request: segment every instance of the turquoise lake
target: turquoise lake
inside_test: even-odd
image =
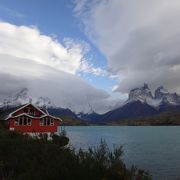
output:
[[[180,126],[68,126],[64,128],[67,130],[67,135],[70,139],[70,143],[73,147],[86,149],[91,146],[97,146],[101,139],[105,140],[110,148],[113,148],[114,144],[116,146],[123,145],[124,154],[123,158],[128,167],[133,164],[140,168],[147,170],[153,175],[153,179],[169,179],[167,180],[176,179],[180,178]]]

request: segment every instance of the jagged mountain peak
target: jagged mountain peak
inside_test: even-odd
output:
[[[38,97],[40,98],[31,97],[29,94],[29,90],[28,88],[24,88],[22,89],[18,92],[15,94],[4,99],[3,102],[0,102],[0,107],[14,107],[28,103],[32,103],[40,107],[50,107],[54,106],[54,105],[48,97]]]
[[[29,88],[24,88],[20,90],[17,94],[21,94],[20,95],[22,94],[27,95],[29,90],[27,89]]]
[[[180,105],[180,96],[176,93],[171,93],[166,89],[162,86],[159,86],[155,91],[154,96],[153,96],[151,91],[148,86],[148,84],[144,83],[145,84],[141,87],[132,89],[129,93],[129,97],[127,101],[124,104],[130,103],[136,101],[142,101],[140,102],[145,103],[154,107],[158,107],[157,108],[162,105]]]
[[[47,106],[45,107],[49,107],[54,106],[50,99],[47,97],[40,97],[36,100],[35,104],[40,107]]]
[[[171,93],[166,89],[162,86],[159,86],[155,91],[154,96],[153,96],[151,91],[148,86],[148,84],[144,83],[145,84],[141,87],[133,89],[130,91],[128,100],[125,103],[125,104],[130,103],[136,101],[140,101],[149,105],[156,107],[158,107],[162,105],[180,105],[180,96],[176,93]]]
[[[130,91],[128,101],[134,101],[138,100],[142,102],[145,102],[151,99],[153,99],[153,96],[150,89],[149,90],[148,84],[144,83],[145,84],[141,87],[133,89]]]
[[[15,94],[4,99],[3,102],[0,103],[0,107],[13,107],[21,105],[29,102],[31,99],[28,95],[28,91],[30,91],[26,88],[24,88],[22,89]]]
[[[155,91],[155,99],[157,99],[161,100],[160,105],[166,105],[164,104],[168,105],[166,104],[171,105],[169,104],[175,105],[179,105],[180,103],[180,96],[177,95],[177,93],[171,93],[166,89],[162,86],[158,87]]]
[[[162,86],[158,87],[155,91],[155,99],[161,99],[165,96],[163,95],[169,95],[170,94],[167,89],[166,89]]]
[[[147,83],[144,83],[143,87],[141,88],[145,89],[149,89],[149,87]]]
[[[159,86],[156,90],[166,93],[169,93],[167,89],[165,88],[163,87],[165,86]]]
[[[12,97],[13,98],[15,99],[13,100],[19,100],[17,99],[22,100],[26,100],[24,101],[29,100],[28,93],[30,91],[26,88],[24,88],[21,90]]]

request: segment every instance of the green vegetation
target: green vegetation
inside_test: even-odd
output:
[[[95,148],[91,148],[87,151],[80,150],[76,151],[72,148],[65,146],[68,142],[68,138],[55,136],[53,137],[53,141],[47,141],[44,137],[40,139],[33,139],[27,135],[23,135],[16,132],[9,131],[4,128],[0,128],[0,179],[7,180],[75,180],[126,180],[135,179],[139,180],[144,179],[151,179],[150,175],[144,171],[136,169],[133,165],[131,169],[128,169],[122,161],[122,147],[117,148],[116,147],[112,153],[108,148],[105,142],[101,142],[99,147]]]
[[[137,118],[127,119],[112,121],[102,124],[105,125],[121,125],[138,126],[165,126],[180,125],[180,112],[178,111],[171,111],[169,112],[164,112],[157,115],[152,116],[148,117],[141,117]]]
[[[60,117],[63,121],[62,120],[61,125],[68,126],[76,126],[83,125],[87,125],[89,124],[85,121],[78,119],[67,116],[60,116]]]
[[[96,121],[90,122],[74,119],[72,119],[68,117],[63,117],[63,122],[60,124],[63,125],[67,125],[65,126],[72,125],[117,125],[137,126],[165,126],[180,125],[180,112],[175,110],[173,111],[168,111],[160,113],[161,114],[154,115],[147,117],[141,117],[126,119],[122,119],[113,121],[109,121],[97,122]]]

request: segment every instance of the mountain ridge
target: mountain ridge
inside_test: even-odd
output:
[[[180,96],[176,93],[171,93],[162,86],[159,86],[156,90],[155,88],[154,96],[147,84],[145,82],[144,86],[130,90],[129,96],[127,102],[126,100],[125,104],[130,102],[139,100],[140,101],[143,103],[146,103],[150,105],[150,106],[157,107],[161,105],[166,103],[167,104],[176,105],[180,105]]]
[[[0,103],[0,108],[2,111],[3,113],[3,110],[8,112],[9,109],[13,109],[14,108],[22,105],[27,103],[31,103],[41,108],[47,109],[50,114],[57,116],[62,116],[66,118],[67,117],[75,120],[78,119],[79,119],[75,113],[70,110],[71,109],[59,107],[54,105],[48,97],[40,97],[34,98],[36,97],[31,97],[29,96],[29,92],[28,88],[24,88],[12,96],[10,96],[6,98],[1,102]]]
[[[102,121],[106,122],[107,121],[120,120],[130,118],[144,117],[156,115],[163,112],[168,111],[172,111],[177,110],[175,111],[180,111],[180,96],[176,93],[171,93],[162,86],[160,86],[155,90],[154,95],[148,86],[148,84],[144,83],[145,84],[141,87],[130,90],[128,98],[121,106],[114,109],[102,115],[97,114],[97,113],[93,115],[91,114],[87,115],[83,115],[81,116],[87,120],[88,120],[92,117],[94,117],[95,118],[91,121],[96,121],[98,122]]]
[[[58,115],[69,117],[72,119],[79,119],[91,122],[100,122],[105,121],[119,120],[123,119],[130,118],[144,117],[158,114],[165,111],[174,110],[180,111],[180,96],[176,93],[171,93],[166,89],[162,86],[160,86],[152,93],[148,85],[149,84],[144,83],[143,87],[138,87],[130,90],[128,98],[123,104],[103,114],[99,114],[94,111],[88,112],[90,113],[85,113],[81,112],[77,114],[70,110],[72,109],[59,107],[54,105],[48,97],[40,97],[36,98],[28,96],[29,91],[26,87],[13,96],[10,96],[4,99],[4,101],[0,102],[0,108],[12,108],[29,102],[34,104],[39,107],[43,107],[47,109],[53,115]]]

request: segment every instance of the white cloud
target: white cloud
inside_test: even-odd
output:
[[[98,67],[99,68],[95,68],[93,64],[88,63],[88,61],[83,61],[83,63],[81,63],[81,65],[79,69],[79,71],[82,71],[83,72],[92,74],[96,76],[107,76],[108,75],[106,71]]]
[[[86,33],[90,38],[107,58],[109,71],[113,75],[119,75],[119,84],[116,90],[124,93],[128,92],[131,88],[141,85],[145,82],[149,83],[151,87],[155,87],[161,85],[165,86],[171,90],[180,92],[180,53],[179,49],[180,45],[180,26],[179,22],[180,14],[180,2],[177,0],[150,0],[152,1],[138,0],[134,1],[130,0],[95,0],[90,3],[81,5],[79,9],[79,16],[84,24]]]
[[[4,95],[9,95],[9,93],[13,93],[14,91],[24,87],[27,87],[30,91],[31,95],[34,97],[39,97],[41,96],[48,97],[57,105],[63,107],[69,107],[73,110],[78,112],[84,110],[88,110],[89,104],[93,104],[92,107],[96,110],[102,110],[106,106],[98,107],[97,108],[96,103],[100,103],[101,101],[106,102],[111,97],[105,91],[97,89],[91,86],[86,82],[77,76],[72,74],[57,70],[48,66],[39,64],[32,61],[27,61],[27,59],[23,59],[12,56],[6,55],[0,55],[0,61],[5,58],[5,62],[1,63],[0,70],[1,74],[0,83],[5,85],[3,89],[1,89],[0,94],[6,91],[8,92]]]
[[[64,45],[53,38],[49,36],[43,35],[36,27],[18,26],[3,22],[0,22],[0,37],[1,35],[0,42],[1,46],[0,47],[0,53],[7,54],[39,63],[45,65],[47,65],[55,69],[70,73],[75,74],[79,71],[84,70],[79,67],[83,66],[83,63],[86,63],[86,67],[88,65],[88,61],[85,57],[85,55],[90,49],[87,43],[79,41],[75,41],[71,39],[67,38],[64,39]],[[87,68],[97,69],[91,65]]]
[[[74,8],[74,12],[78,15],[80,15],[82,11],[83,10],[85,5],[86,5],[88,1],[86,0],[74,0],[73,2],[75,6]]]
[[[21,26],[16,26],[8,23],[0,22],[0,37],[1,35],[0,42],[1,46],[0,47],[0,53],[7,54],[21,58],[24,58],[31,61],[45,65],[47,65],[58,70],[62,70],[62,71],[70,73],[75,74],[81,64],[81,60],[83,59],[84,55],[84,51],[83,47],[79,44],[77,44],[72,41],[70,46],[67,48],[51,37],[41,34],[37,28],[33,27]]]
[[[75,74],[81,71],[86,71],[88,70],[93,73],[99,73],[93,70],[94,67],[89,65],[84,57],[89,47],[85,44],[74,41],[70,39],[64,39],[64,45],[51,37],[42,34],[36,27],[18,26],[3,22],[0,22],[0,82],[1,86],[0,93],[0,100],[22,88],[27,87],[32,95],[33,97],[45,96],[49,97],[57,105],[63,107],[68,107],[77,112],[90,110],[89,103],[96,112],[103,112],[108,110],[108,106],[112,104],[112,101],[108,93],[102,90],[94,88]],[[86,64],[86,69],[81,69],[84,63]]]

